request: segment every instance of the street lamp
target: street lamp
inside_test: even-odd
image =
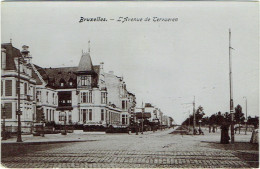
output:
[[[231,143],[234,144],[234,112],[233,107],[234,109],[233,104],[233,85],[232,81],[233,83],[232,78],[232,62],[231,53],[231,49],[234,49],[231,46],[231,31],[229,28],[229,76],[230,92],[230,106],[231,122]]]
[[[247,119],[248,121],[247,116],[247,97],[244,96],[243,98],[245,98],[246,108],[246,117],[245,122],[246,126],[245,135],[247,134]]]
[[[20,58],[18,55],[18,83],[17,81],[18,85],[17,87],[18,93],[18,108],[17,112],[18,120],[17,137],[17,142],[22,142],[21,133],[21,114],[22,114],[20,106],[20,78],[21,80],[20,73]]]
[[[7,138],[6,139],[5,125],[6,113],[6,109],[3,103],[2,107],[3,117],[2,115],[3,121],[3,127],[2,125],[3,129],[3,131],[2,129],[3,133],[2,140],[6,140]]]

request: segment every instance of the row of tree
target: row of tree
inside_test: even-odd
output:
[[[220,111],[216,113],[211,115],[210,117],[206,116],[204,116],[205,114],[202,106],[200,106],[196,109],[195,114],[196,124],[198,125],[200,120],[202,126],[205,125],[213,126],[215,125],[220,126],[224,123],[230,123],[231,121],[231,116],[229,112],[221,113]],[[234,120],[235,124],[238,124],[239,126],[239,133],[240,131],[240,126],[241,124],[245,124],[245,117],[243,111],[242,113],[242,108],[239,104],[235,107]],[[259,124],[259,117],[257,116],[253,117],[249,116],[248,117],[247,125],[254,125],[255,129]],[[193,125],[193,115],[191,115],[181,124],[184,125]]]

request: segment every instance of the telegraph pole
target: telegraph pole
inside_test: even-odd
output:
[[[196,125],[195,127],[196,120],[195,115],[195,97],[194,95],[193,108],[193,135],[195,135],[196,134],[195,129]]]
[[[22,142],[21,133],[21,115],[20,100],[20,58],[18,55],[18,84],[17,88],[18,92],[18,112],[17,110],[18,121],[17,136],[17,142]]]
[[[231,122],[231,142],[233,145],[234,141],[234,114],[233,99],[233,90],[232,75],[232,64],[231,53],[231,49],[234,49],[231,46],[231,31],[229,28],[229,73],[230,89],[230,106]]]

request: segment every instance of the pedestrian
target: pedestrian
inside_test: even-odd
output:
[[[209,125],[209,133],[211,133],[211,125]]]
[[[228,133],[229,129],[229,126],[226,122],[222,124],[221,129],[221,139],[220,143],[223,144],[229,144],[229,142],[230,138]]]
[[[213,125],[213,129],[212,132],[215,133],[215,125]]]

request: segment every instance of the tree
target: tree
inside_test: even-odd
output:
[[[195,113],[196,123],[197,125],[199,121],[200,120],[201,120],[205,114],[203,110],[204,110],[202,106],[199,106]]]
[[[239,124],[239,135],[240,133],[240,125],[244,118],[244,113],[242,113],[242,107],[238,104],[235,108],[235,115],[234,113],[236,123]]]
[[[221,113],[220,111],[219,111],[216,116],[216,124],[218,125],[222,125],[224,121],[224,117]]]

